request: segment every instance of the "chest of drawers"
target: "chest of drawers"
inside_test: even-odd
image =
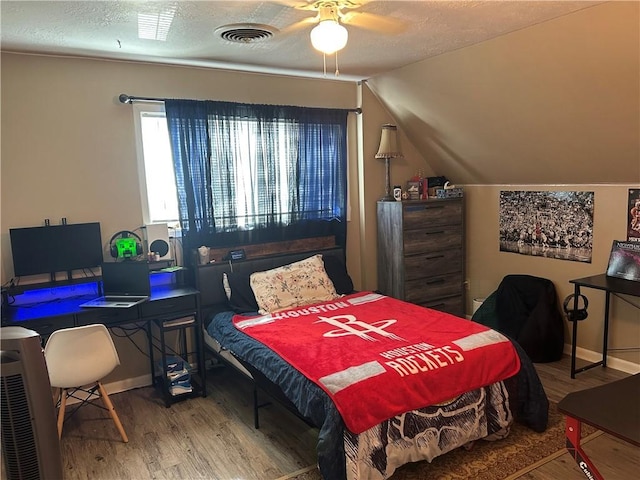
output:
[[[461,316],[465,314],[464,283],[464,198],[452,198],[402,202],[378,202],[377,207],[378,233],[378,287],[381,292],[387,295],[431,308]]]

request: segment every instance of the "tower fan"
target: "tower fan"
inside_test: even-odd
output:
[[[0,332],[1,386],[0,412],[1,418],[2,449],[5,471],[3,476],[9,480],[60,479],[63,475],[61,453],[57,430],[55,410],[48,374],[39,336],[37,332],[20,327],[1,327]]]

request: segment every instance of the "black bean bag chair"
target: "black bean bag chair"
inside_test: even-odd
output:
[[[554,284],[548,279],[527,275],[506,275],[495,292],[490,295],[477,310],[471,319],[495,329],[517,341],[533,362],[542,363],[561,360],[564,346],[564,324]]]

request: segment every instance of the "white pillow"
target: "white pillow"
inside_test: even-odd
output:
[[[272,313],[289,308],[331,300],[341,297],[336,292],[333,284],[325,271],[322,255],[318,254],[306,259],[267,271],[253,273],[250,277],[250,284],[258,304],[260,314]]]

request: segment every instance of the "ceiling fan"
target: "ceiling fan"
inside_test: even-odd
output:
[[[310,33],[310,39],[313,47],[323,53],[324,73],[326,77],[326,55],[335,54],[336,69],[334,75],[339,76],[337,52],[346,46],[348,38],[348,32],[344,25],[352,26],[387,33],[400,33],[406,26],[399,20],[370,13],[355,11],[343,12],[343,10],[355,10],[364,6],[369,0],[354,1],[350,0],[317,0],[312,2],[298,3],[288,2],[289,6],[303,10],[314,11],[318,12],[315,16],[306,18],[287,27],[280,32],[284,34],[315,24]]]
[[[365,6],[368,1],[336,0],[318,0],[313,2],[297,3],[289,3],[289,5],[299,9],[318,12],[315,16],[306,18],[282,30],[283,34],[311,25],[316,24],[310,32],[311,42],[314,48],[325,54],[332,54],[345,47],[348,39],[348,32],[344,25],[347,25],[390,34],[399,33],[406,27],[402,21],[389,17],[355,10]],[[346,12],[342,10],[351,10]]]

